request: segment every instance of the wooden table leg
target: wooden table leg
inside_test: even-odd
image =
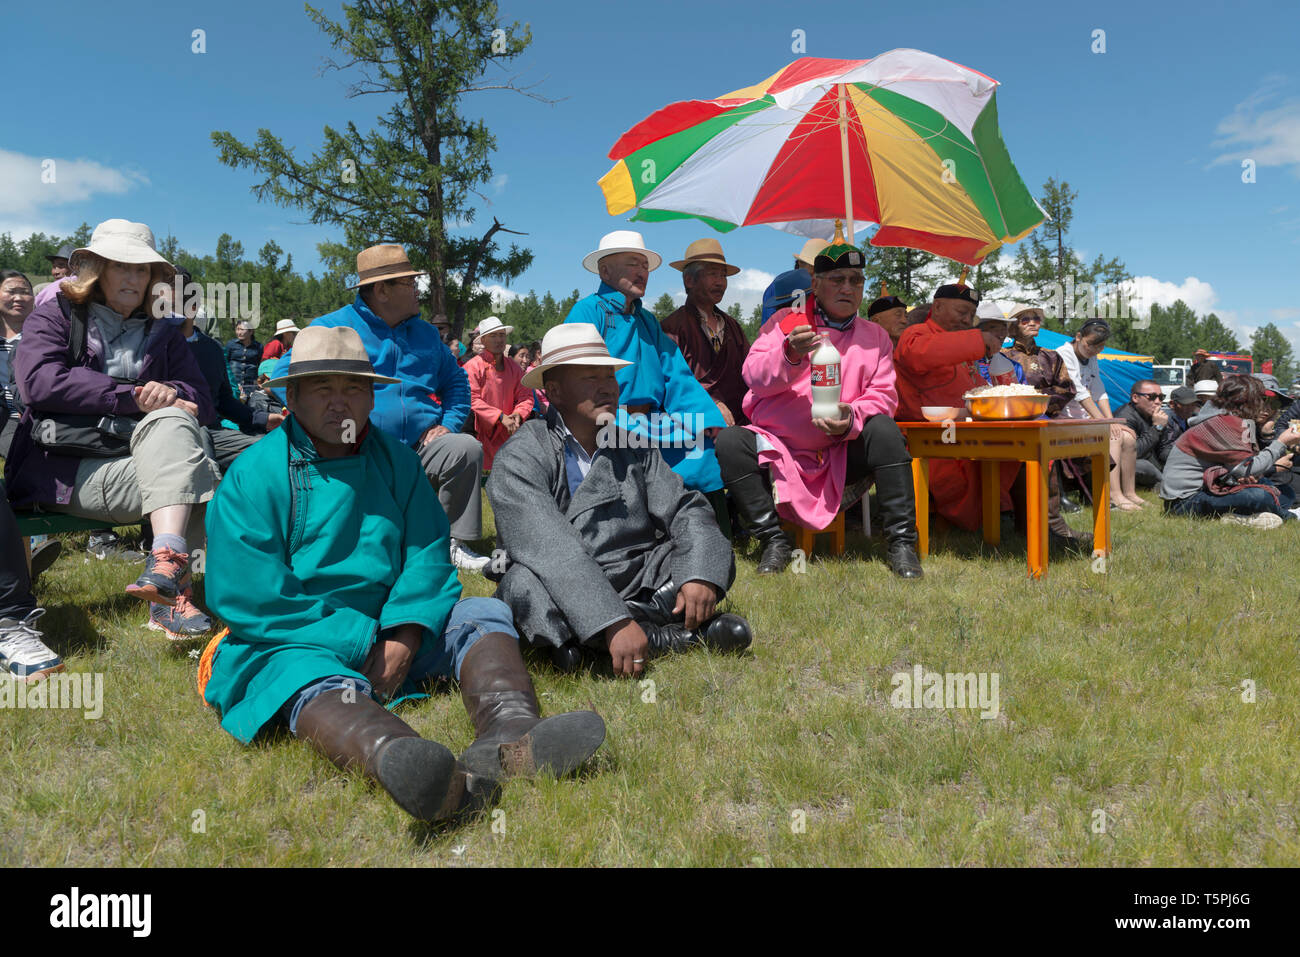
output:
[[[1110,508],[1109,491],[1109,453],[1101,453],[1091,456],[1094,532],[1094,554],[1110,555],[1111,549],[1109,512]]]
[[[999,462],[986,460],[980,462],[983,529],[983,538],[986,543],[995,545],[1000,542],[1001,513],[1000,508]]]
[[[913,458],[912,463],[916,521],[918,540],[918,557],[924,557],[928,555],[928,501],[929,493],[928,460],[921,458]]]
[[[1049,555],[1047,517],[1047,472],[1042,463],[1036,460],[1030,460],[1025,462],[1026,474],[1026,503],[1028,534],[1028,562],[1030,577],[1041,578],[1047,568]]]

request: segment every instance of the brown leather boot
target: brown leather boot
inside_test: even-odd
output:
[[[459,759],[473,774],[490,779],[542,771],[560,778],[577,769],[593,755],[605,738],[605,723],[594,711],[575,711],[543,719],[515,637],[502,633],[489,633],[475,642],[462,661],[460,676],[462,699],[476,730],[476,739]]]
[[[367,695],[337,689],[318,695],[300,709],[295,735],[309,742],[340,768],[357,768],[368,777],[379,782],[401,808],[420,821],[431,822],[448,819],[482,806],[495,798],[498,791],[492,782],[474,778],[444,745],[422,738],[408,725]]]

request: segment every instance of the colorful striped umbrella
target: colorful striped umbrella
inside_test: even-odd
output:
[[[1046,218],[1012,164],[998,128],[994,79],[947,60],[919,51],[899,48],[869,60],[799,59],[760,83],[714,99],[677,102],[656,112],[622,135],[608,155],[618,163],[599,181],[611,216],[637,209],[634,220],[652,221],[695,217],[724,232],[741,225],[764,223],[804,236],[829,238],[834,219],[847,219],[852,237],[855,223],[879,223],[872,245],[918,248],[974,266],[1000,245],[1021,239]]]

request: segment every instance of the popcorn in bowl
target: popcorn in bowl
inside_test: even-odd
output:
[[[978,398],[990,398],[1014,396],[1025,396],[1042,394],[1034,387],[1024,384],[1012,384],[1006,385],[986,386],[970,390],[963,395],[963,399]]]

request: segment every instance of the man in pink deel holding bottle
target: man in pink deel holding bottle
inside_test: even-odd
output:
[[[863,252],[838,237],[815,258],[812,296],[776,313],[752,346],[742,372],[749,388],[742,405],[752,424],[728,428],[718,435],[716,448],[724,482],[744,523],[763,546],[758,569],[761,574],[783,571],[792,557],[792,543],[780,526],[781,517],[815,529],[826,528],[839,512],[845,486],[874,474],[891,571],[902,578],[920,578],[910,454],[893,416],[898,404],[890,338],[879,325],[857,318],[864,291]],[[828,342],[839,354],[840,399],[836,415],[813,415],[813,355]]]

